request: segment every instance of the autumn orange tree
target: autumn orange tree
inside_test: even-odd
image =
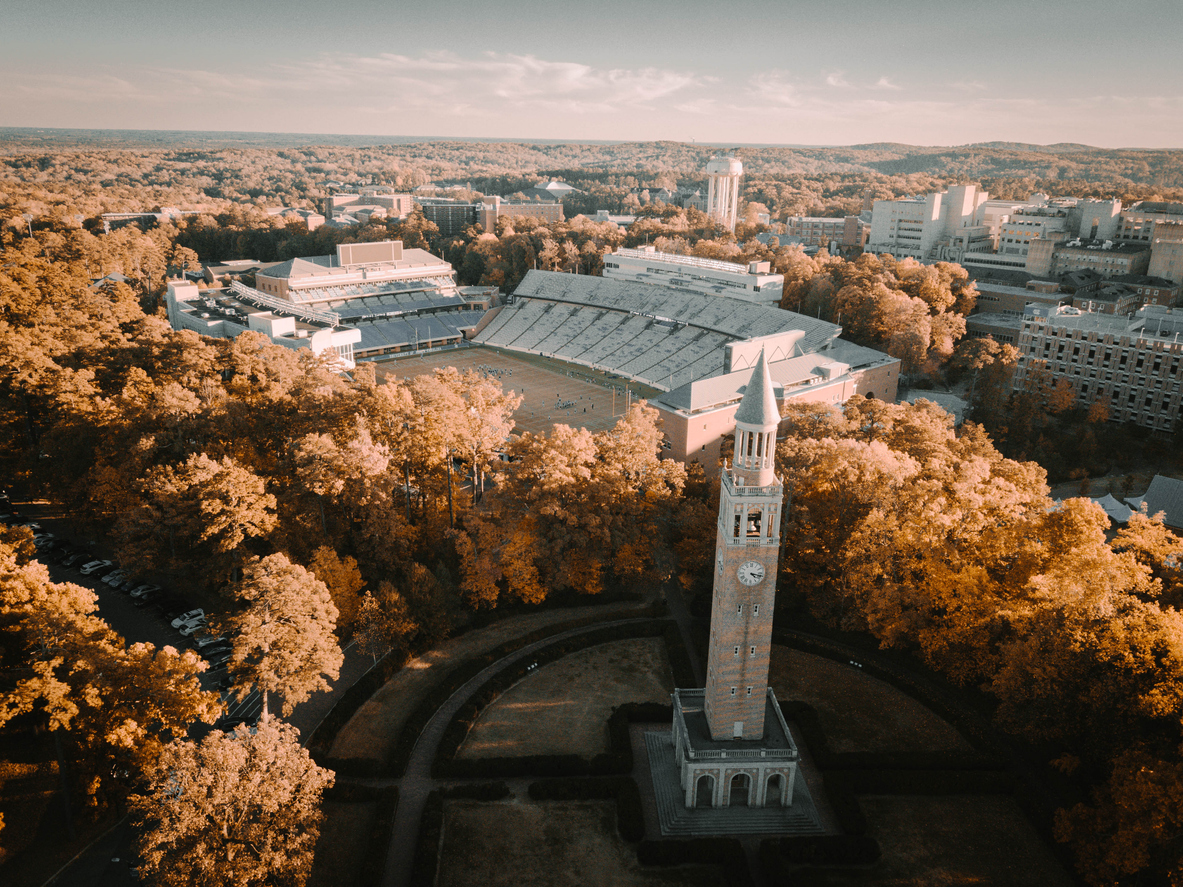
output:
[[[343,657],[334,635],[337,611],[326,585],[303,567],[293,563],[281,552],[263,558],[254,558],[244,566],[241,580],[231,585],[229,592],[242,608],[225,617],[218,626],[233,635],[229,669],[238,679],[241,694],[246,695],[252,686],[263,695],[263,720],[268,719],[268,699],[271,694],[282,693],[284,715],[315,692],[329,689],[328,679],[337,678]]]
[[[836,626],[869,632],[884,645],[909,649],[955,682],[983,688],[997,699],[997,721],[1092,791],[1092,801],[1060,813],[1057,833],[1075,847],[1081,872],[1096,885],[1175,870],[1183,859],[1171,836],[1183,827],[1183,810],[1174,800],[1183,734],[1183,619],[1172,605],[1178,586],[1176,559],[1183,546],[1149,516],[1137,516],[1111,541],[1108,518],[1099,507],[1083,498],[1052,504],[1039,466],[1003,459],[980,428],[968,423],[957,433],[949,416],[929,402],[896,406],[856,397],[827,417],[824,408],[788,406],[788,435],[777,450],[787,492],[783,565],[787,581],[803,593],[814,614]],[[1145,806],[1136,812],[1121,808],[1137,796]]]
[[[145,774],[146,790],[129,798],[137,833],[136,846],[143,874],[154,883],[179,887],[218,887],[225,884],[303,886],[310,873],[323,814],[320,807],[321,795],[335,781],[332,772],[318,767],[300,745],[296,728],[277,722],[263,722],[256,731],[212,732],[199,743],[181,740],[166,747]]]
[[[509,445],[510,462],[499,473],[483,510],[472,514],[458,543],[461,552],[464,590],[476,606],[495,606],[503,590],[510,598],[539,603],[552,591],[571,590],[587,594],[599,593],[610,583],[636,584],[662,581],[673,573],[669,521],[681,497],[686,471],[680,463],[661,459],[657,411],[638,403],[612,429],[596,434],[562,425],[555,426],[550,435],[523,434]]]
[[[29,717],[56,735],[82,779],[81,787],[91,803],[102,806],[122,798],[140,772],[171,740],[185,735],[193,721],[212,723],[223,710],[218,694],[201,690],[197,675],[206,667],[196,654],[139,643],[128,646],[98,615],[95,593],[78,585],[52,583],[45,568],[6,540],[0,542],[0,662],[5,687],[0,697],[0,726]]]

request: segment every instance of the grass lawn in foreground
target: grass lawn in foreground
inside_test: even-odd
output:
[[[801,700],[815,709],[832,751],[837,752],[900,752],[915,751],[970,752],[972,747],[953,726],[909,695],[853,666],[778,645],[772,647],[769,681],[781,703]]]
[[[859,800],[868,819],[869,834],[879,842],[883,857],[867,870],[821,870],[807,880],[809,884],[830,887],[906,887],[952,887],[956,885],[1005,885],[1009,887],[1069,887],[1074,883],[1036,833],[1012,798],[1000,795],[957,795],[940,797],[924,796],[861,796]]]
[[[608,801],[550,802],[541,803],[449,801],[444,808],[445,823],[437,882],[438,887],[584,887],[588,885],[611,885],[615,887],[651,887],[655,885],[687,885],[691,887],[714,887],[722,882],[721,868],[709,866],[686,866],[643,869],[637,861],[634,849],[620,839],[616,827],[615,803]]]
[[[668,703],[674,686],[663,639],[641,638],[610,642],[578,651],[532,672],[508,690],[483,711],[460,749],[460,758],[513,757],[537,754],[574,754],[589,757],[609,750],[606,723],[614,707],[629,702]]]

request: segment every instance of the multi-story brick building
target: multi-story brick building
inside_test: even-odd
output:
[[[1149,268],[1151,251],[1150,246],[1132,242],[1099,241],[1078,239],[1058,242],[1037,239],[1031,242],[1027,258],[1026,271],[1036,275],[1060,275],[1079,270],[1093,270],[1105,278],[1131,274],[1146,274]]]
[[[1153,306],[1140,309],[1134,317],[1081,312],[1078,308],[1031,305],[1024,314],[1018,345],[1020,356],[1014,379],[1015,390],[1023,390],[1040,373],[1052,380],[1068,380],[1074,388],[1078,403],[1086,406],[1100,401],[1107,406],[1111,421],[1129,422],[1166,432],[1178,429],[1180,402],[1180,369],[1183,362],[1183,313],[1174,313],[1169,309]]]

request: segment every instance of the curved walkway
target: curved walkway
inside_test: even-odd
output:
[[[383,887],[406,887],[411,873],[420,824],[427,797],[435,789],[459,780],[436,780],[430,772],[445,730],[460,708],[494,675],[552,643],[605,628],[648,621],[653,617],[637,617],[596,623],[560,632],[525,646],[492,663],[459,688],[438,708],[416,741],[403,776],[399,782],[399,800],[383,877]]]

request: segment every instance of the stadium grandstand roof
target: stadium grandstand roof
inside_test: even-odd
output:
[[[804,332],[803,350],[816,350],[839,335],[842,330],[837,325],[785,310],[728,298],[682,291],[650,284],[563,273],[531,270],[515,291],[515,298],[527,298],[570,303],[647,316],[716,332],[736,340],[796,329]]]

